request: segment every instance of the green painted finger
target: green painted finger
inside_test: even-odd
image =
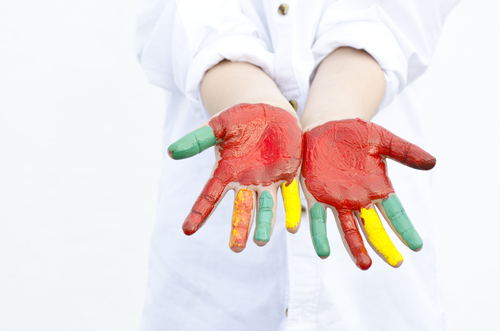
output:
[[[264,192],[260,194],[259,203],[259,210],[257,216],[257,220],[255,233],[254,238],[257,241],[267,242],[270,240],[271,228],[271,223],[273,216],[272,209],[274,205],[273,199],[271,195],[268,191],[264,191]]]
[[[330,249],[329,244],[326,233],[326,214],[324,209],[318,202],[310,209],[311,221],[311,232],[313,240],[314,247],[318,256],[321,257],[328,257],[330,254]]]
[[[399,199],[396,195],[392,194],[387,199],[382,201],[383,206],[387,215],[396,231],[397,231],[412,250],[419,250],[423,246],[423,242],[421,238],[415,229],[405,211]]]
[[[209,126],[204,126],[186,135],[172,144],[168,148],[168,152],[171,157],[176,160],[181,159],[187,158],[195,155],[216,144],[217,140],[211,127]]]

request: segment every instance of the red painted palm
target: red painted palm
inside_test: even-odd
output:
[[[264,104],[239,104],[224,111],[210,120],[208,124],[212,132],[213,142],[218,141],[216,146],[220,153],[220,158],[212,177],[208,181],[183,225],[184,232],[189,235],[197,231],[204,223],[214,208],[229,183],[235,182],[245,186],[260,185],[267,186],[282,181],[292,182],[298,174],[302,158],[302,132],[297,123],[297,119],[285,110]],[[197,136],[196,131],[191,134],[194,142],[185,145],[195,146],[195,153],[189,153],[189,157],[214,144],[206,144]],[[178,143],[174,143],[169,149],[169,153],[175,158],[175,153],[179,153]],[[208,127],[204,128],[210,131]]]

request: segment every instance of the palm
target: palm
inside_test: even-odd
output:
[[[374,128],[373,124],[360,121],[351,121],[348,126],[341,122],[334,122],[330,125],[322,127],[311,137],[309,132],[305,133],[306,147],[302,172],[304,176],[307,187],[317,200],[340,209],[359,209],[368,205],[374,200],[385,198],[394,191],[390,181],[386,174],[386,166],[383,158],[380,154],[384,147],[382,142],[383,132],[378,127]],[[327,154],[321,153],[324,148],[329,149]]]
[[[302,159],[302,132],[298,124],[298,119],[283,109],[277,108],[264,104],[239,104],[224,111],[211,119],[208,124],[181,139],[169,147],[169,153],[174,159],[183,158],[192,156],[217,143],[216,147],[218,160],[212,176],[208,181],[183,225],[184,232],[189,235],[195,233],[203,224],[214,209],[229,184],[234,183],[239,187],[246,187],[245,201],[239,201],[237,206],[246,206],[245,222],[238,222],[240,228],[239,233],[246,233],[238,241],[237,245],[244,247],[253,209],[253,196],[252,189],[248,186],[269,186],[268,190],[272,197],[276,195],[277,187],[283,182],[291,183],[297,177]],[[266,231],[269,237],[271,222]],[[266,239],[256,239],[257,242],[264,242]],[[276,207],[269,207],[271,212]],[[235,204],[235,216],[237,213]],[[259,217],[256,224],[259,225]]]
[[[301,161],[302,146],[301,141],[301,130],[297,125],[294,118],[285,112],[268,109],[258,106],[246,107],[235,107],[228,110],[211,120],[209,124],[212,128],[217,139],[221,141],[219,145],[220,160],[214,174],[214,178],[220,179],[222,183],[237,182],[243,185],[262,185],[266,186],[281,180],[291,182],[297,174]]]

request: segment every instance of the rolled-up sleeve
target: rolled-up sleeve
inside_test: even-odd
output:
[[[142,3],[137,15],[138,25],[136,44],[137,55],[150,82],[167,90],[183,94],[192,105],[196,111],[204,111],[199,92],[200,83],[206,71],[224,59],[251,63],[263,69],[268,75],[272,76],[274,61],[273,55],[268,46],[260,37],[261,32],[255,24],[244,15],[237,1],[227,0],[200,1],[194,0],[170,1],[147,0]]]
[[[349,47],[365,50],[377,61],[383,70],[386,83],[385,93],[380,108],[386,107],[403,88],[422,74],[428,66],[436,46],[439,35],[445,18],[459,0],[381,1],[358,1],[340,0],[332,3],[326,7],[320,21],[312,49],[315,60],[317,66],[326,56],[339,47]]]

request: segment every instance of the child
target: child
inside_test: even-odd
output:
[[[150,263],[150,276],[142,330],[393,330],[442,330],[444,326],[437,276],[434,238],[429,220],[428,179],[427,174],[391,164],[391,176],[401,199],[425,243],[425,249],[417,254],[390,247],[390,241],[377,242],[374,236],[367,241],[387,263],[397,268],[402,262],[401,251],[408,261],[396,271],[379,260],[372,261],[357,229],[356,220],[370,238],[375,203],[406,245],[415,250],[421,249],[420,236],[406,223],[400,230],[393,214],[405,213],[385,175],[385,165],[377,155],[388,156],[414,167],[429,170],[435,163],[430,155],[390,134],[383,127],[420,146],[424,145],[413,86],[395,96],[424,71],[432,54],[444,18],[455,2],[420,1],[415,3],[326,1],[292,1],[286,4],[260,1],[185,1],[145,1],[139,13],[138,47],[140,59],[150,81],[170,91],[164,137],[166,146],[202,125],[204,148],[236,136],[235,143],[216,147],[216,162],[211,175],[214,158],[207,152],[182,161],[164,160],[157,223],[154,231]],[[313,245],[306,228],[287,236],[285,230],[285,213],[277,198],[277,190],[281,185],[285,198],[302,171],[301,222],[310,223]],[[247,244],[245,231],[238,222],[245,219],[247,229],[253,214],[261,214],[257,206],[264,207],[253,239],[258,245]],[[334,207],[341,237],[336,237],[332,221],[328,223],[329,241],[326,236],[324,207]],[[254,149],[243,147],[262,137],[272,131],[273,143]],[[228,188],[236,191],[235,213],[231,228],[232,200],[219,200]],[[364,273],[353,267],[342,247],[342,240],[358,268],[370,270]],[[168,147],[172,156],[185,151],[179,142]],[[281,172],[273,172],[261,165],[286,164]],[[348,188],[334,195],[340,177]],[[292,161],[302,145],[303,164]],[[296,232],[299,224],[291,219],[287,225],[290,232]],[[230,230],[230,247],[241,254],[235,254],[226,247]],[[280,146],[275,154],[269,152],[269,146]],[[358,181],[360,171],[371,175]],[[229,158],[241,158],[235,163],[224,162]],[[185,218],[184,230],[190,237],[184,236],[180,229]],[[196,233],[212,211],[209,221]],[[338,164],[350,164],[348,171]],[[306,132],[303,138],[296,129]]]

